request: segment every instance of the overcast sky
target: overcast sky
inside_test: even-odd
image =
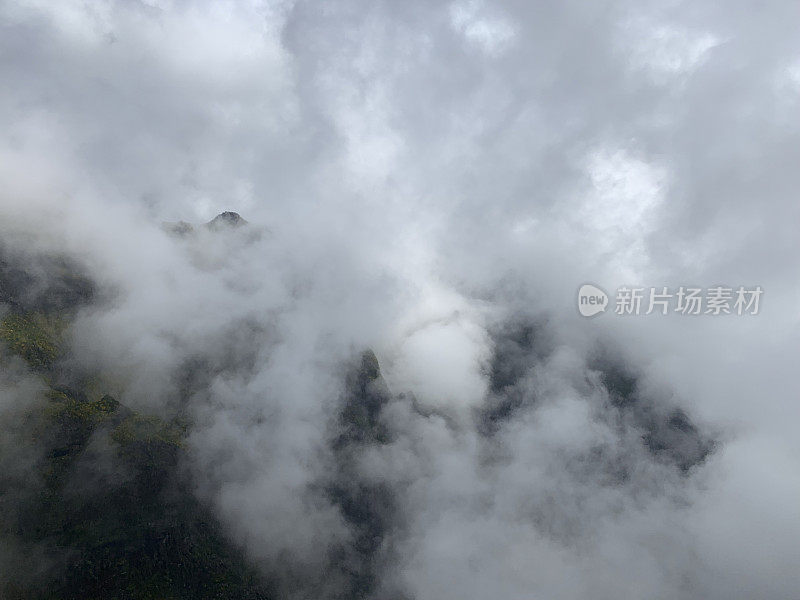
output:
[[[36,1],[0,0],[0,232],[78,256],[118,296],[116,302],[80,316],[73,335],[75,359],[125,376],[127,403],[165,411],[176,371],[189,356],[204,353],[218,362],[200,399],[193,442],[199,494],[211,500],[233,535],[265,569],[321,573],[322,549],[350,535],[335,508],[300,499],[327,470],[319,455],[344,360],[368,346],[376,351],[392,394],[413,394],[413,406],[398,399],[387,413],[399,441],[364,453],[358,467],[361,478],[388,482],[402,500],[403,523],[381,586],[421,600],[456,598],[792,598],[800,591],[800,389],[795,370],[800,341],[800,201],[800,4],[792,1],[454,1]],[[641,376],[641,386],[685,411],[719,444],[713,454],[689,476],[674,475],[597,416],[590,356],[596,346],[613,347],[619,361]],[[471,417],[491,393],[487,370],[505,322],[546,321],[553,349],[529,369],[535,404],[501,432],[493,463]],[[763,287],[759,315],[579,316],[575,291],[588,281],[612,292],[622,285]],[[570,472],[565,458],[605,443],[636,456],[633,483],[610,490]],[[205,222],[224,210],[238,211],[260,234],[184,241],[163,234],[162,221]]]

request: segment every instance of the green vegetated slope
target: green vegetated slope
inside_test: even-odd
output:
[[[26,297],[24,288],[16,294],[9,292],[8,265],[0,260],[0,286],[4,286],[4,315],[0,321],[0,369],[18,368],[20,356],[45,390],[22,414],[12,411],[2,416],[7,442],[0,445],[0,599],[64,600],[268,598],[267,590],[239,551],[224,538],[212,514],[193,496],[189,479],[180,468],[187,425],[133,412],[111,396],[91,390],[92,386],[58,384],[64,335],[69,326],[70,303],[48,306]],[[85,293],[88,285],[71,275]]]
[[[64,327],[64,321],[59,317],[36,312],[17,313],[13,312],[5,317],[0,323],[0,338],[7,346],[9,350],[23,358],[33,368],[41,369],[50,366],[57,356],[60,335]]]

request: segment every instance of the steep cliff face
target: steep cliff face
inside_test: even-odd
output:
[[[589,376],[594,378],[593,385],[603,391],[602,400],[594,405],[595,417],[608,425],[622,437],[629,437],[650,454],[653,460],[686,474],[694,467],[700,466],[716,446],[713,437],[696,426],[685,412],[668,398],[657,398],[641,389],[639,374],[623,364],[616,354],[607,349],[597,349],[587,365]],[[478,430],[489,439],[521,413],[536,409],[537,398],[535,382],[541,367],[555,351],[551,332],[545,323],[529,321],[505,323],[494,331],[494,350],[489,369],[490,390],[485,403],[476,413]],[[631,466],[621,454],[615,459],[613,469],[621,482],[628,478]],[[604,461],[603,452],[591,459],[599,469],[611,468]]]
[[[212,513],[194,497],[191,479],[181,467],[187,423],[177,418],[167,420],[135,412],[102,391],[97,373],[71,372],[64,342],[74,312],[93,301],[96,286],[74,265],[64,259],[38,255],[12,257],[5,253],[0,260],[0,285],[3,314],[0,320],[0,371],[8,398],[0,405],[0,419],[4,432],[0,453],[0,597],[8,599],[59,599],[269,598],[265,584],[223,534]]]
[[[330,446],[335,465],[325,485],[326,493],[334,505],[338,507],[353,533],[352,545],[337,547],[329,567],[334,576],[341,578],[346,598],[369,598],[380,590],[382,597],[397,599],[404,598],[400,591],[379,587],[385,573],[392,561],[394,537],[402,527],[401,510],[390,485],[365,477],[358,464],[358,458],[371,447],[379,447],[390,442],[391,431],[383,412],[391,397],[381,373],[375,353],[368,349],[347,373],[345,390],[340,402],[340,410],[335,421]]]

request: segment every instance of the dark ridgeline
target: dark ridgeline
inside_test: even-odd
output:
[[[389,600],[400,600],[406,597],[398,590],[391,589],[384,575],[393,558],[393,535],[402,529],[402,520],[395,492],[388,483],[369,481],[359,472],[358,457],[370,446],[391,443],[391,432],[383,417],[382,410],[390,400],[390,394],[381,374],[377,358],[369,349],[347,373],[339,415],[333,426],[331,449],[334,460],[334,468],[329,479],[324,485],[326,495],[339,508],[354,536],[352,544],[333,548],[329,563],[332,578],[340,582],[340,590],[335,597],[343,599],[361,599],[379,597]]]
[[[45,390],[22,415],[18,411],[0,415],[7,444],[0,445],[0,535],[4,549],[0,571],[0,597],[4,600],[64,600],[241,598],[254,600],[272,598],[269,586],[246,561],[241,551],[228,541],[211,511],[194,497],[192,480],[181,466],[188,423],[175,419],[168,421],[134,412],[95,388],[92,373],[78,373],[70,367],[60,338],[77,310],[99,300],[98,288],[79,265],[68,258],[0,249],[0,257],[0,343],[0,370],[18,355],[40,376]]]
[[[594,417],[612,426],[621,437],[635,437],[655,460],[673,466],[685,475],[695,466],[702,464],[715,447],[715,439],[695,425],[685,411],[667,398],[649,396],[640,389],[638,376],[623,364],[620,353],[605,349],[594,353],[587,366],[589,374],[595,373],[608,401],[594,407]],[[537,399],[534,387],[538,369],[555,350],[548,324],[542,321],[524,320],[503,324],[495,330],[493,336],[494,351],[489,370],[490,392],[484,404],[476,413],[477,430],[489,439],[522,412],[536,409]],[[620,483],[627,480],[631,465],[626,463],[624,457],[611,457],[599,448],[593,455],[582,458],[591,466],[615,473],[609,481]],[[583,382],[587,394],[591,393],[596,383]]]

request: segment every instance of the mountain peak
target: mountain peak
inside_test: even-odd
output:
[[[205,225],[210,229],[217,230],[224,228],[237,228],[247,224],[248,222],[239,215],[238,213],[230,211],[225,211],[216,216],[216,217]]]

